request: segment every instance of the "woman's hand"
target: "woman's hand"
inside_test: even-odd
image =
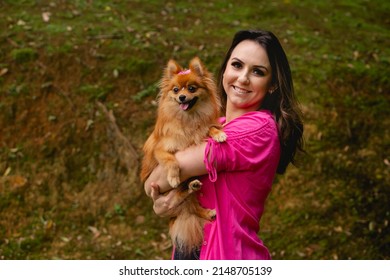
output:
[[[156,214],[161,217],[171,217],[176,216],[179,211],[179,205],[187,198],[190,193],[188,192],[182,192],[179,194],[181,188],[176,188],[169,191],[165,193],[161,194],[159,186],[153,182],[151,184],[151,190],[150,195],[154,203],[153,208]]]
[[[145,192],[150,198],[153,187],[152,189],[152,185],[157,185],[159,190],[159,193],[163,193],[167,192],[172,189],[167,180],[167,176],[166,172],[162,166],[158,165],[152,172],[145,182],[144,185]]]

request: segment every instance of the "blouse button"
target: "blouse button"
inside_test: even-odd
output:
[[[204,194],[201,192],[199,194],[200,197],[203,197]]]
[[[203,244],[205,247],[207,245],[207,241],[204,241]]]

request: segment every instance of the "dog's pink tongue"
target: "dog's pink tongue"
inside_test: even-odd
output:
[[[181,109],[183,110],[187,110],[189,106],[189,103],[183,103],[181,104],[180,105]]]

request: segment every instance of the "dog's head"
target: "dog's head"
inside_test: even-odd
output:
[[[189,69],[183,69],[175,60],[170,60],[168,63],[163,76],[161,84],[161,98],[169,102],[174,102],[179,107],[181,111],[188,112],[190,111],[200,103],[205,100],[216,99],[216,91],[215,84],[210,73],[205,68],[199,58],[195,57],[191,61],[189,65]]]

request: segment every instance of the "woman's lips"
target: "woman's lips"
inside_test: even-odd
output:
[[[245,94],[250,92],[250,91],[236,86],[232,86],[234,90],[235,91],[240,94]]]

